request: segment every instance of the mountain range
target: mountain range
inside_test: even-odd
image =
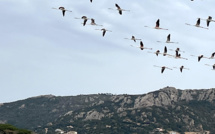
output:
[[[206,133],[215,134],[215,89],[197,89],[199,90],[189,89],[183,90],[172,87],[167,87],[151,92],[146,94],[134,95],[123,94],[119,95],[114,95],[109,93],[71,96],[62,96],[44,95],[25,99],[14,102],[0,104],[0,123],[3,124],[8,123],[20,128],[28,129],[40,134],[52,134],[56,133],[56,130],[61,130],[65,132],[75,131],[79,134],[141,134],[168,133],[172,131],[180,133],[191,132],[195,132],[201,134]]]

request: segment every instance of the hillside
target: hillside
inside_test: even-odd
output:
[[[80,134],[87,134],[92,133],[96,134],[105,133],[109,133],[128,134],[135,133],[139,134],[144,133],[156,133],[156,128],[161,128],[165,129],[164,133],[171,130],[176,131],[181,133],[186,132],[197,132],[210,131],[212,134],[215,133],[214,123],[215,117],[215,89],[189,90],[181,90],[171,87],[167,87],[147,94],[137,95],[118,95],[106,94],[84,95],[60,97],[49,95],[30,98],[10,103],[5,103],[0,106],[0,123],[8,123],[18,127],[33,130],[41,134],[45,134],[45,128],[48,128],[48,133],[53,134],[56,129],[60,129],[66,131],[76,131]]]
[[[24,129],[20,129],[8,124],[0,124],[0,134],[8,134],[6,133],[12,134],[10,133],[14,134],[18,133],[19,134],[35,134],[32,132]]]

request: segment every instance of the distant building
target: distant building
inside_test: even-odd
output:
[[[55,132],[57,134],[79,134],[75,131],[64,132],[64,131],[60,129],[56,129]]]
[[[156,128],[155,131],[162,132],[165,130],[162,128]]]
[[[79,134],[75,131],[70,131],[65,134]]]
[[[180,134],[180,133],[173,131],[169,131],[168,134]]]

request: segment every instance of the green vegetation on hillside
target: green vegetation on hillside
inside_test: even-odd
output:
[[[11,130],[17,132],[17,134],[31,134],[31,131],[23,129],[20,129],[13,126],[9,124],[0,124],[0,130],[7,131],[7,130]]]

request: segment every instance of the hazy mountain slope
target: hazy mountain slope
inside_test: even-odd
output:
[[[90,106],[88,105],[92,103],[90,102],[86,102],[85,99],[86,98],[94,95],[85,96],[81,96],[59,97],[54,96],[50,95],[44,95],[46,96],[41,96],[30,98],[23,100],[10,103],[7,103],[0,106],[0,122],[5,123],[9,123],[19,127],[32,128],[45,125],[50,122],[55,120],[56,119],[61,115],[62,115],[71,110],[76,110],[85,107]]]

